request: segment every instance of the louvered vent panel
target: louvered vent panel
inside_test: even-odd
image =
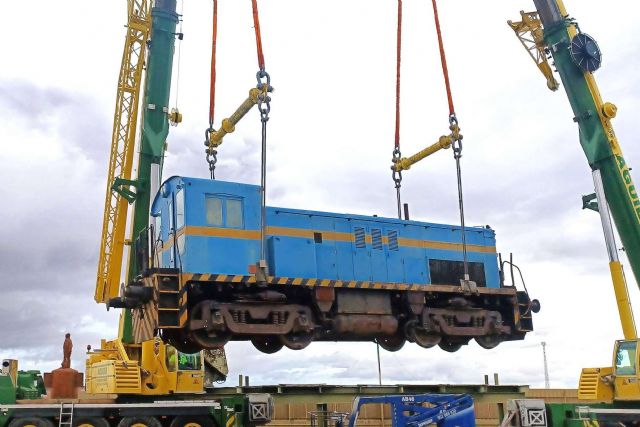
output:
[[[389,250],[392,251],[396,251],[399,249],[398,244],[398,235],[397,231],[391,230],[392,231],[388,231],[388,240]]]
[[[372,243],[372,247],[375,249],[381,250],[382,248],[382,234],[381,229],[373,228],[371,229]]]
[[[356,248],[363,248],[366,246],[365,239],[365,229],[362,227],[354,227],[355,240],[355,244]]]

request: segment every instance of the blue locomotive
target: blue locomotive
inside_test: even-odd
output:
[[[493,348],[502,341],[521,339],[532,329],[531,312],[532,304],[527,293],[502,284],[494,232],[490,227],[468,227],[466,233],[470,278],[475,284],[474,288],[462,287],[463,261],[460,227],[456,226],[369,216],[341,214],[274,207],[266,207],[266,265],[256,265],[261,257],[261,221],[260,186],[175,176],[163,183],[152,205],[153,225],[148,242],[140,245],[151,249],[140,257],[151,259],[139,284],[149,290],[144,306],[134,304],[134,326],[138,334],[152,334],[160,330],[165,338],[182,351],[221,347],[230,340],[250,340],[261,352],[272,353],[284,347],[301,350],[314,340],[352,341],[357,340],[376,340],[383,348],[393,351],[402,347],[407,340],[428,348],[437,345],[448,351],[455,351],[473,338],[484,348]],[[141,294],[132,291],[124,294],[134,296]]]

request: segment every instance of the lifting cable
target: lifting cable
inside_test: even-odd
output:
[[[442,36],[440,26],[436,0],[432,0],[434,15],[435,24],[438,40],[439,50],[445,85],[449,109],[450,119],[451,117],[455,118],[455,111],[453,103],[446,59]]]
[[[257,3],[257,0],[252,0],[252,8],[254,24],[256,42],[257,56],[259,68],[263,73],[265,69],[264,53],[263,55],[261,36]]]
[[[401,66],[402,24],[402,0],[398,0],[397,11],[397,35],[396,58],[396,92],[395,115],[395,134],[394,149],[392,155],[392,161],[395,165],[401,158],[400,145],[400,110]],[[398,218],[402,220],[401,205],[401,192],[400,192],[402,177],[402,172],[400,171],[393,170],[392,175],[396,190]]]
[[[209,128],[205,131],[205,135],[207,148],[206,151],[206,159],[209,165],[210,174],[212,180],[215,179],[215,166],[217,162],[217,150],[213,147],[209,145],[209,136],[215,131],[213,127],[215,111],[215,100],[216,78],[216,53],[217,31],[217,0],[213,0],[212,36],[211,66],[210,87],[209,120]]]
[[[270,81],[270,76],[266,71],[261,36],[257,0],[252,0],[252,11],[256,42],[256,47],[259,70],[256,74],[257,85],[249,91],[249,96],[236,110],[229,118],[223,119],[219,131],[213,128],[215,109],[216,62],[217,24],[217,0],[213,0],[212,40],[210,98],[209,109],[209,126],[205,132],[206,157],[211,175],[211,179],[215,179],[215,167],[217,160],[217,153],[216,149],[222,142],[222,138],[227,134],[233,132],[237,123],[257,104],[259,110],[262,127],[261,153],[261,250],[259,266],[264,273],[266,269],[266,235],[265,231],[266,223],[266,146],[267,124],[269,117],[271,99],[269,93],[273,91]]]
[[[264,276],[262,279],[266,281],[266,176],[266,151],[267,129],[267,123],[269,119],[270,105],[270,98],[269,93],[273,90],[270,83],[270,77],[265,68],[265,63],[262,45],[257,0],[252,0],[252,6],[256,43],[257,56],[259,69],[256,75],[257,81],[257,87],[260,92],[258,96],[258,107],[260,114],[262,128],[261,131],[261,248],[259,265],[259,269]]]
[[[462,156],[462,135],[459,134],[459,126],[454,107],[449,78],[445,52],[443,42],[440,26],[437,7],[436,0],[432,0],[435,24],[438,40],[439,49],[446,91],[449,110],[449,121],[451,133],[455,136],[451,142],[456,165],[458,196],[463,252],[463,258],[464,276],[463,285],[469,288],[470,282],[465,227],[465,221],[460,160]]]

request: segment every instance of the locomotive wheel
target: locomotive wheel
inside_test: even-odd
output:
[[[390,352],[394,352],[400,350],[404,345],[406,341],[405,338],[400,335],[389,336],[377,337],[375,340],[383,349]]]
[[[199,352],[201,349],[198,345],[191,340],[188,335],[184,329],[168,329],[162,331],[162,338],[166,341],[172,346],[182,353],[191,354]]]
[[[255,338],[251,339],[251,341],[255,348],[264,353],[268,354],[272,354],[277,352],[282,349],[283,343],[279,341],[277,337],[273,336],[260,336]]]
[[[221,332],[209,331],[205,329],[199,329],[190,332],[189,337],[193,342],[200,346],[200,348],[209,349],[214,349],[223,348],[226,343],[230,340],[231,334],[227,332]]]
[[[502,341],[498,335],[487,335],[483,336],[475,337],[475,341],[483,348],[486,349],[492,349],[499,345]]]
[[[444,339],[440,341],[439,346],[442,350],[449,352],[455,352],[459,350],[463,345],[468,343],[469,339],[461,338],[447,338],[449,339]]]
[[[291,333],[284,335],[279,335],[278,338],[281,343],[288,348],[294,350],[300,350],[305,348],[313,341],[314,335],[313,331],[306,332],[301,332]]]
[[[453,343],[449,341],[441,341],[438,345],[442,350],[453,353],[454,352],[458,351],[462,346],[462,344],[457,343]]]
[[[412,332],[412,336],[415,342],[420,346],[424,348],[431,348],[440,343],[442,338],[441,335],[429,332],[422,328],[413,328]]]

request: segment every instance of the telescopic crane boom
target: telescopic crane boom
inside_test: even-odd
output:
[[[132,242],[149,227],[149,213],[151,196],[157,192],[161,178],[163,161],[170,120],[179,121],[179,113],[169,111],[169,99],[178,14],[176,12],[176,0],[129,0],[129,12],[128,29],[119,81],[107,191],[95,300],[113,307],[124,308],[120,331],[121,339],[126,343],[132,342],[132,327],[131,314],[126,304],[126,290],[120,296],[120,283],[123,254],[125,245],[132,245],[127,262],[128,267],[125,284],[132,282],[140,273],[136,259],[136,249]],[[145,85],[142,103],[142,125],[137,163],[137,175],[134,180],[131,175],[134,156],[139,98],[141,88],[143,64],[145,68]],[[133,204],[130,236],[126,235],[128,204]]]

